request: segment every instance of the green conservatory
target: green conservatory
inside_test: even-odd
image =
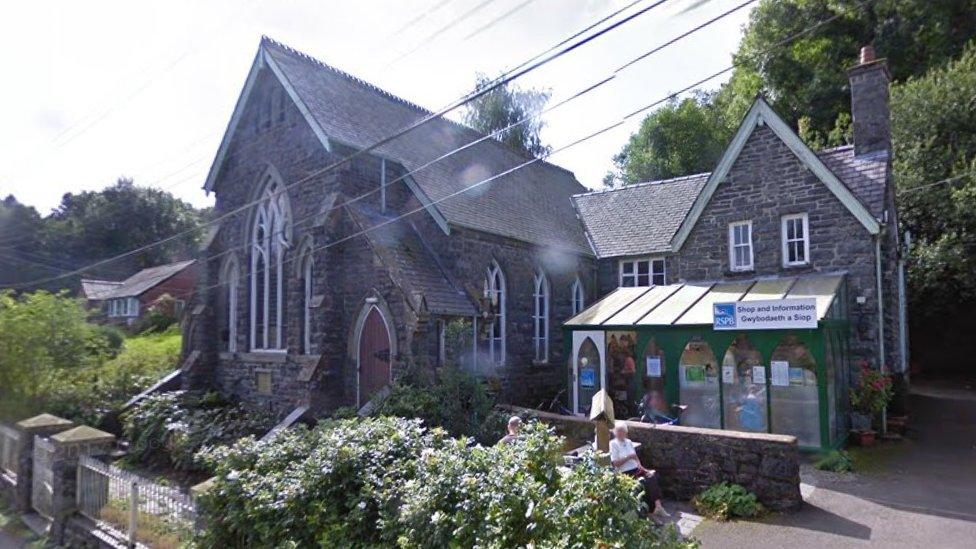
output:
[[[849,354],[845,275],[826,275],[618,288],[565,323],[567,354],[570,358],[570,392],[573,412],[586,414],[592,395],[604,387],[614,402],[617,417],[637,416],[637,404],[642,401],[669,416],[678,404],[686,406],[678,421],[685,426],[795,435],[801,448],[818,449],[840,446],[846,438],[847,426]],[[740,325],[718,317],[732,307],[743,314]],[[806,307],[809,314],[793,316],[768,311],[801,310]]]

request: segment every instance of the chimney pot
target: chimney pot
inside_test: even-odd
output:
[[[864,64],[872,62],[876,60],[876,54],[874,49],[872,45],[866,45],[861,48],[860,53],[860,64]]]

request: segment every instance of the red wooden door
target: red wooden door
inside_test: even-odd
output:
[[[364,322],[360,337],[359,350],[359,382],[360,388],[359,401],[360,405],[367,403],[373,395],[391,381],[391,348],[389,332],[382,316],[378,309],[374,307],[369,312]]]

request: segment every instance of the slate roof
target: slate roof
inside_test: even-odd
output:
[[[92,279],[81,279],[81,289],[83,297],[88,300],[103,300],[104,296],[115,289],[123,283],[120,281],[115,281]]]
[[[590,241],[599,258],[655,254],[670,251],[671,241],[707,181],[710,172],[671,179],[635,184],[619,188],[576,195],[573,199]],[[818,158],[839,178],[876,219],[883,217],[887,159],[886,151],[855,158],[853,145],[817,151]]]
[[[176,275],[189,266],[194,263],[194,259],[170,264],[143,269],[123,281],[111,291],[105,294],[101,299],[107,299],[129,297],[137,297],[155,286]]]
[[[688,213],[708,178],[708,172],[679,178],[641,183],[608,190],[576,195],[573,199],[597,256],[601,258],[661,253],[669,250],[671,240]]]
[[[493,139],[488,139],[412,175],[422,195],[433,202],[444,199],[435,206],[449,223],[544,246],[550,246],[590,255],[592,251],[578,222],[570,200],[572,195],[586,190],[568,170],[541,161],[457,195],[451,195],[530,160],[522,153]],[[267,38],[262,38],[262,47],[328,137],[356,148],[365,148],[429,115],[430,111],[393,95],[313,58]],[[483,137],[481,133],[444,118],[438,118],[377,149],[375,153],[401,164],[411,171],[457,148]]]
[[[849,145],[820,151],[816,154],[826,165],[852,192],[868,209],[875,218],[882,218],[885,206],[885,187],[887,164],[887,150],[855,157],[853,145]]]
[[[393,218],[369,211],[359,203],[353,203],[349,208],[357,222],[364,228],[377,227],[364,233],[395,278],[395,282],[409,294],[416,292],[423,296],[431,313],[454,316],[472,316],[476,314],[474,305],[461,288],[453,282],[441,265],[436,255],[424,241],[411,223],[402,220],[381,225]]]

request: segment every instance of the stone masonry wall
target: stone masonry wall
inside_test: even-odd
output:
[[[270,125],[256,125],[257,103],[282,92],[277,82],[265,72],[258,79],[232,140],[220,176],[215,183],[217,216],[234,210],[257,197],[259,178],[272,166],[286,185],[294,222],[291,246],[284,255],[283,281],[286,354],[250,351],[250,209],[225,220],[201,262],[198,300],[189,309],[202,311],[191,320],[192,350],[201,352],[201,367],[187,378],[189,386],[215,384],[222,392],[240,397],[254,407],[282,414],[309,397],[317,399],[315,408],[323,410],[356,403],[357,375],[352,336],[367,297],[377,299],[391,316],[397,342],[394,376],[411,360],[412,338],[417,324],[416,311],[363,236],[346,237],[361,229],[343,207],[332,209],[337,204],[372,191],[355,206],[379,211],[380,158],[367,154],[320,175],[316,172],[355,151],[340,143],[330,141],[331,152],[326,151],[292,103],[287,101],[281,119],[275,109]],[[561,323],[570,316],[572,284],[578,274],[587,286],[588,303],[596,293],[591,260],[574,254],[546,250],[521,242],[454,226],[446,236],[428,211],[420,211],[399,222],[414,224],[458,284],[475,300],[481,296],[486,270],[494,258],[505,272],[508,294],[507,365],[488,373],[499,380],[505,401],[536,404],[565,387]],[[549,361],[533,365],[532,318],[534,273],[541,267],[549,278],[551,291]],[[227,315],[223,288],[216,288],[223,263],[233,257],[238,267],[236,353],[220,338]],[[303,350],[300,314],[303,291],[297,257],[306,244],[314,249],[312,348]],[[417,200],[402,181],[386,188],[388,210],[394,214],[418,207]],[[269,395],[257,392],[258,375],[271,377]],[[387,161],[387,181],[403,173],[402,167]],[[427,337],[428,355],[436,356],[436,337]]]
[[[802,505],[799,471],[799,450],[794,436],[738,432],[678,426],[656,425],[628,421],[629,436],[633,441],[641,443],[638,453],[643,465],[658,472],[662,489],[667,496],[681,500],[688,500],[714,484],[725,481],[741,485],[755,494],[762,504],[775,511],[796,511]],[[523,417],[535,417],[553,426],[559,434],[579,442],[593,441],[594,437],[594,423],[584,418],[513,408]]]
[[[817,177],[802,164],[789,149],[768,127],[760,126],[753,133],[723,182],[718,187],[679,253],[666,257],[667,283],[747,279],[765,276],[793,276],[817,273],[846,272],[848,281],[848,309],[852,326],[851,352],[854,359],[862,357],[874,363],[878,363],[878,296],[875,272],[875,242],[871,235]],[[808,214],[810,237],[810,263],[799,267],[784,267],[782,263],[781,238],[781,216],[804,212]],[[729,265],[728,223],[752,220],[754,269],[747,272],[733,272]],[[601,260],[601,296],[616,288],[616,259]],[[866,298],[863,306],[856,303],[859,296]],[[886,355],[892,360],[891,350],[886,347]],[[889,332],[897,326],[891,325],[885,329]]]
[[[476,300],[482,293],[486,274],[493,262],[497,262],[504,274],[506,287],[506,360],[504,366],[491,367],[484,342],[480,344],[479,371],[500,381],[502,402],[536,405],[545,399],[549,399],[566,386],[563,332],[561,325],[572,316],[572,285],[578,276],[584,285],[587,305],[596,297],[595,260],[572,253],[543,248],[523,242],[452,225],[450,235],[446,235],[430,218],[416,220],[415,224],[423,236],[437,251],[454,280]],[[533,334],[534,292],[535,275],[540,271],[544,272],[550,284],[549,335],[549,359],[544,362],[535,361]]]

